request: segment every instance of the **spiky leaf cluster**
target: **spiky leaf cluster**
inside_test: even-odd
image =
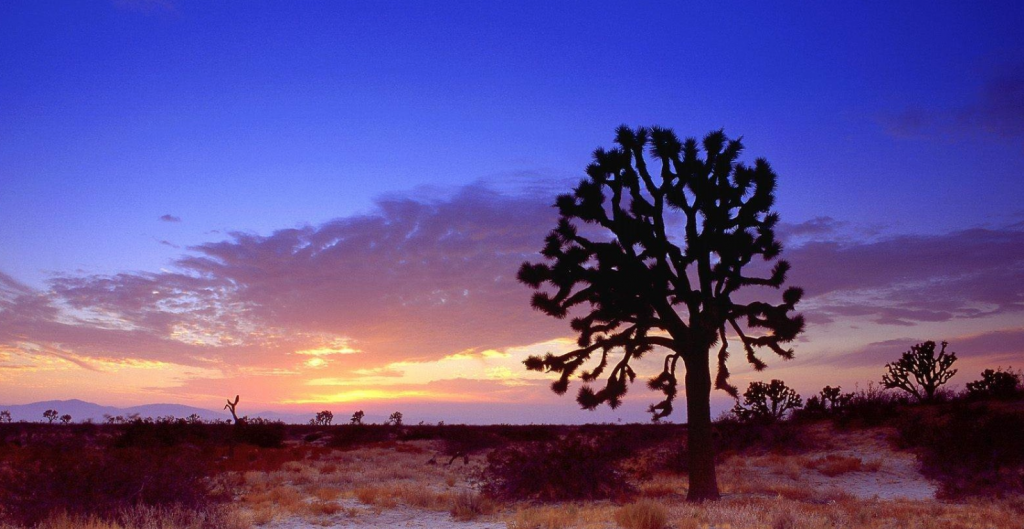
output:
[[[665,394],[665,399],[650,409],[656,419],[669,415],[678,390],[677,365],[696,355],[705,355],[717,344],[718,370],[715,385],[735,396],[737,390],[728,383],[728,333],[736,336],[749,362],[759,369],[766,367],[755,351],[764,347],[787,359],[793,351],[783,347],[803,330],[803,317],[790,314],[803,292],[797,288],[786,289],[779,304],[758,301],[739,303],[732,297],[745,286],[782,287],[790,266],[778,257],[781,247],[773,232],[779,218],[772,210],[777,176],[765,160],[759,159],[749,166],[738,161],[743,145],[720,131],[709,134],[699,144],[694,138],[681,142],[669,128],[631,129],[624,126],[617,129],[616,148],[597,150],[584,178],[572,192],[556,198],[560,219],[544,243],[544,262],[522,264],[518,280],[535,289],[532,306],[553,317],[564,318],[573,313],[571,328],[578,333],[578,348],[565,354],[530,358],[525,362],[528,369],[559,373],[551,388],[559,395],[567,391],[571,377],[577,373],[584,382],[576,398],[582,407],[590,409],[604,403],[616,408],[636,375],[631,363],[657,348],[667,349],[662,372],[648,382],[650,387]],[[775,263],[763,278],[743,272],[756,259]],[[604,387],[596,391],[589,383],[605,377]],[[658,167],[647,167],[647,155],[655,160]]]
[[[919,401],[928,401],[934,399],[937,388],[950,380],[958,371],[951,367],[957,358],[955,353],[946,353],[947,342],[942,342],[940,352],[936,355],[935,348],[936,344],[932,340],[912,346],[910,350],[903,353],[900,359],[885,366],[887,372],[883,375],[882,384],[886,389],[900,389],[912,395]]]

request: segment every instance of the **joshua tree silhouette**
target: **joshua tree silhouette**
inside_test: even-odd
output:
[[[240,420],[236,413],[236,408],[239,401],[239,395],[236,395],[234,401],[228,400],[224,408],[230,412],[233,418],[234,424],[239,424]]]
[[[744,393],[742,404],[738,400],[732,411],[739,419],[750,420],[776,421],[782,419],[787,411],[797,409],[803,406],[802,398],[793,389],[789,387],[781,380],[774,379],[769,383],[759,382],[752,382]]]
[[[885,366],[887,373],[883,374],[882,385],[888,389],[900,389],[912,395],[920,402],[930,401],[934,399],[936,390],[956,374],[958,370],[950,368],[957,359],[955,353],[946,353],[947,342],[942,342],[939,354],[935,354],[935,342],[930,341],[911,346],[910,350],[903,353],[900,359]]]
[[[756,355],[756,348],[766,347],[783,358],[792,358],[792,350],[782,348],[803,330],[803,317],[789,314],[803,294],[799,288],[788,288],[777,305],[759,301],[736,302],[732,296],[743,287],[782,287],[790,264],[778,259],[765,278],[742,272],[756,257],[773,262],[782,250],[773,233],[779,218],[772,210],[777,176],[766,161],[758,158],[751,167],[737,162],[743,144],[719,131],[708,134],[700,144],[691,138],[682,143],[670,129],[621,127],[617,130],[615,149],[598,149],[584,179],[571,194],[560,195],[555,202],[561,217],[542,250],[546,263],[523,263],[518,278],[536,291],[531,304],[552,317],[564,318],[573,310],[572,328],[579,333],[578,349],[557,356],[531,357],[525,361],[527,368],[561,374],[551,387],[558,394],[566,393],[570,378],[597,352],[596,366],[580,375],[584,382],[594,382],[610,367],[604,388],[595,391],[589,384],[582,385],[576,398],[583,408],[592,409],[603,403],[617,407],[635,375],[630,363],[657,347],[667,351],[661,373],[649,382],[650,388],[662,391],[665,399],[649,408],[655,419],[670,415],[678,389],[677,368],[681,362],[685,370],[690,478],[689,500],[718,499],[710,411],[711,374],[708,357],[717,346],[717,375],[713,386],[737,396],[736,388],[729,384],[727,332],[733,333],[756,370],[767,366]],[[647,150],[662,163],[659,169],[649,169],[644,157]]]

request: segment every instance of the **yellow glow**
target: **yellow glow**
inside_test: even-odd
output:
[[[295,351],[295,354],[314,356],[324,356],[344,354],[352,354],[361,352],[360,350],[351,348],[346,345],[332,345],[309,349]]]
[[[306,361],[305,364],[308,367],[314,368],[318,368],[326,366],[327,362],[322,358],[318,357],[314,357]]]
[[[305,398],[284,401],[283,404],[341,403],[404,399],[422,399],[452,401],[479,401],[476,397],[465,395],[416,390],[389,391],[377,389],[356,389],[328,395],[316,395]]]

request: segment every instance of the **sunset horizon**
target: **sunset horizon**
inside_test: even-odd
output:
[[[595,149],[615,147],[616,127],[666,127],[697,141],[716,130],[743,141],[742,163],[765,158],[778,175],[776,234],[792,267],[785,284],[805,289],[796,311],[807,320],[791,361],[766,354],[767,370],[754,371],[736,345],[729,365],[736,387],[779,378],[806,397],[831,384],[850,391],[880,384],[885,365],[922,341],[948,342],[960,369],[948,386],[962,389],[986,368],[1024,368],[1024,61],[1024,37],[1001,8],[946,6],[925,18],[910,4],[884,12],[854,5],[841,14],[820,5],[789,9],[644,5],[635,12],[604,4],[581,8],[486,9],[480,6],[321,5],[302,13],[268,5],[117,1],[98,5],[8,3],[0,10],[0,218],[0,407],[71,398],[117,408],[167,402],[217,411],[238,394],[242,411],[305,414],[327,409],[341,419],[358,410],[381,416],[400,410],[412,423],[643,423],[660,396],[646,385],[660,371],[663,354],[642,358],[621,408],[583,411],[573,398],[583,383],[574,377],[564,397],[550,391],[555,375],[525,369],[527,356],[572,351],[578,339],[568,320],[548,317],[531,307],[531,290],[516,279],[522,262],[536,261],[559,217],[554,201],[584,179]],[[657,30],[654,15],[724,22],[678,34]],[[719,416],[736,402],[726,392],[712,392],[712,415]],[[687,422],[683,405],[666,420]],[[622,29],[639,37],[607,40]]]

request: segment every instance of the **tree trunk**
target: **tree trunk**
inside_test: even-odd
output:
[[[720,499],[715,467],[715,453],[710,411],[710,402],[711,382],[708,351],[699,351],[690,362],[686,362],[685,390],[687,402],[687,422],[689,473],[689,489],[687,500],[693,502],[716,500]]]

